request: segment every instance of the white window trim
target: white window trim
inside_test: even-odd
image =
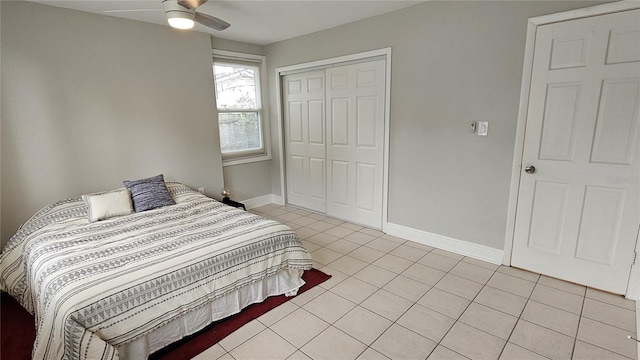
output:
[[[272,159],[271,150],[270,127],[268,106],[267,105],[268,101],[264,100],[268,90],[267,81],[267,75],[266,56],[222,50],[212,49],[212,58],[221,58],[232,62],[235,60],[254,63],[259,67],[260,76],[258,80],[260,88],[260,100],[261,104],[260,117],[263,142],[265,152],[258,155],[249,155],[242,157],[237,156],[243,152],[235,153],[234,158],[225,160],[223,156],[222,166],[227,166],[243,164],[262,161],[267,161]],[[216,125],[218,120],[218,111],[216,105]]]

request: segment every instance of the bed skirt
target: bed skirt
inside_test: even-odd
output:
[[[244,308],[252,304],[262,302],[268,297],[282,295],[292,296],[296,295],[299,288],[306,283],[301,278],[303,271],[295,269],[284,269],[277,274],[243,287],[218,299],[203,307],[188,313],[183,316],[168,323],[150,333],[124,345],[118,347],[119,356],[121,360],[132,360],[147,359],[149,355],[179,340],[200,330],[214,322],[238,313]]]

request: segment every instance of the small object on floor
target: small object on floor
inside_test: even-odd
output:
[[[246,208],[244,204],[233,200],[228,197],[224,197],[222,201],[225,204],[238,208],[242,207],[246,212]]]

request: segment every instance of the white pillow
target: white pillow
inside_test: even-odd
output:
[[[133,209],[130,191],[127,189],[124,189],[105,193],[92,195],[83,195],[82,197],[88,206],[89,222],[93,222],[110,218],[111,217],[129,214],[133,213]]]

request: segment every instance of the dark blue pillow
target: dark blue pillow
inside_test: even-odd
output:
[[[123,184],[131,193],[133,203],[135,212],[140,212],[170,205],[174,205],[175,203],[169,193],[165,184],[163,174],[149,178],[132,181],[124,180]]]

